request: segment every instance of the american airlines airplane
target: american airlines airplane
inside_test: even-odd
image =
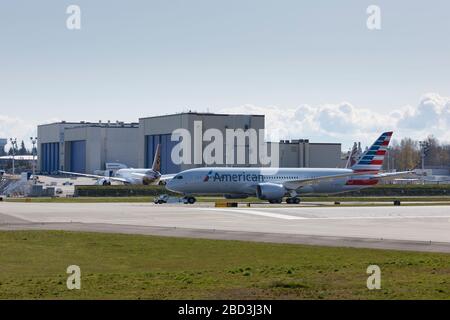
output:
[[[209,167],[190,169],[176,174],[166,185],[167,189],[179,193],[184,194],[189,204],[197,201],[193,195],[222,194],[228,199],[239,198],[245,198],[249,196],[256,196],[260,199],[269,201],[271,203],[281,203],[283,198],[287,196],[286,203],[300,203],[298,195],[308,193],[322,193],[331,194],[357,190],[375,185],[382,179],[391,178],[411,173],[410,171],[391,173],[380,173],[392,132],[384,132],[375,142],[358,160],[350,169],[324,168],[277,168],[221,167]]]
[[[126,184],[132,184],[155,185],[159,184],[160,181],[164,181],[173,178],[175,174],[171,174],[163,175],[160,172],[160,145],[158,143],[153,164],[151,169],[147,169],[143,168],[142,169],[126,168],[118,169],[113,176],[106,176],[91,174],[84,174],[80,173],[63,171],[59,171],[60,173],[65,174],[78,176],[92,178],[97,180],[96,184],[105,185],[111,185],[112,181],[120,182]]]

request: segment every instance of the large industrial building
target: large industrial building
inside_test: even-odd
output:
[[[332,168],[341,167],[343,163],[341,159],[341,143],[312,143],[307,139],[298,139],[296,140],[280,140],[279,145],[280,167],[296,167],[298,168],[303,167],[328,168]]]
[[[56,173],[60,170],[72,171],[82,173],[92,173],[98,170],[105,170],[106,163],[122,163],[132,167],[137,167],[138,132],[138,123],[129,123],[117,122],[113,123],[67,122],[60,122],[58,123],[47,124],[38,126],[38,171],[48,173]]]
[[[202,155],[204,147],[211,142],[203,142],[203,133],[209,129],[218,129],[225,138],[227,129],[253,129],[257,130],[264,129],[264,115],[247,115],[200,113],[182,113],[172,115],[155,117],[141,118],[139,122],[140,133],[139,136],[139,145],[141,146],[138,151],[140,167],[150,167],[154,158],[155,149],[157,144],[161,143],[162,148],[161,157],[161,171],[165,173],[174,173],[194,167],[206,166],[205,162]],[[177,129],[185,129],[191,134],[191,163],[176,164],[172,161],[171,154],[172,149],[179,141],[171,141],[172,132]],[[244,152],[248,161],[249,157],[249,142],[247,138],[241,146],[237,140],[233,142],[234,154],[236,158],[238,150]],[[194,144],[202,145],[202,148],[197,148],[199,154],[194,154]],[[224,151],[226,148],[226,142],[224,138],[223,145]],[[226,164],[225,154],[221,163]],[[234,163],[238,163],[235,158]]]
[[[45,173],[56,173],[61,170],[83,173],[93,173],[100,170],[106,170],[106,163],[120,163],[130,167],[151,167],[154,157],[157,145],[161,143],[161,172],[165,174],[178,172],[193,167],[208,166],[202,156],[204,148],[211,143],[203,141],[203,135],[207,129],[216,129],[226,137],[225,129],[241,129],[245,132],[249,129],[261,130],[266,128],[264,115],[222,114],[187,112],[176,114],[141,118],[138,123],[110,122],[60,122],[38,126],[38,171]],[[341,152],[341,145],[337,143],[311,143],[307,140],[282,140],[279,144],[279,167],[342,167]],[[174,146],[179,143],[178,139],[172,140],[172,133],[177,129],[183,129],[191,135],[191,163],[175,163],[171,156]],[[238,166],[260,166],[259,159],[257,163],[249,163],[251,151],[248,139],[240,142],[236,139],[230,142],[223,139],[224,150],[232,144],[235,160],[239,151],[245,153],[245,163]],[[218,166],[227,165],[224,151],[224,158],[221,164],[213,164]],[[194,145],[203,147],[194,149]],[[198,154],[194,154],[195,149]]]

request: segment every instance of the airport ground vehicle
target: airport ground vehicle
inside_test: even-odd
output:
[[[155,197],[154,202],[155,204],[172,203],[178,203],[191,204],[195,203],[196,199],[193,197],[172,197],[166,194],[164,194],[157,197]]]

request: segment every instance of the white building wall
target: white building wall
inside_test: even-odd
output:
[[[212,128],[220,130],[224,138],[223,145],[224,150],[226,150],[226,129],[241,129],[252,128],[256,130],[264,129],[264,116],[260,115],[237,115],[198,113],[184,113],[171,115],[146,118],[141,118],[139,122],[139,132],[138,165],[143,168],[146,163],[146,136],[150,135],[171,134],[174,130],[182,128],[187,130],[191,133],[192,141],[191,152],[193,163],[194,159],[194,138],[202,145],[202,150],[211,142],[204,142],[201,140],[205,131]],[[238,145],[234,146],[234,153],[236,158],[238,149],[245,150],[246,159],[249,159],[249,150],[248,141],[242,145]],[[201,131],[201,135],[194,137],[194,124],[197,120],[202,122]],[[198,154],[199,158],[202,160],[202,164],[180,165],[181,171],[192,167],[205,166],[202,155]],[[224,166],[226,161],[224,151],[224,158],[223,160]]]
[[[137,167],[138,159],[138,128],[91,126],[89,127],[82,127],[67,129],[65,135],[66,142],[86,140],[86,173],[93,173],[97,170],[105,170],[105,164],[109,162],[118,162],[126,165],[129,167]],[[67,143],[66,151],[67,157],[66,166],[69,167],[70,161],[70,144]]]
[[[342,167],[341,152],[341,145],[336,143],[311,143],[306,140],[295,140],[288,142],[282,142],[279,144],[280,148],[280,167],[295,167],[299,168],[303,167],[320,168],[333,168]]]
[[[102,135],[104,142],[102,164],[113,162],[121,163],[134,168],[138,167],[138,142],[139,128],[102,128]]]
[[[341,167],[342,162],[341,161],[341,144],[329,143],[309,143],[309,167],[316,168],[336,168]]]

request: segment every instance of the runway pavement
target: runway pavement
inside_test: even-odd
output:
[[[284,206],[237,208],[215,208],[208,205],[156,205],[149,203],[22,203],[0,202],[0,230],[41,229],[72,230],[145,234],[220,239],[226,239],[338,246],[360,247],[443,252],[450,252],[450,206],[334,207],[296,207]]]

